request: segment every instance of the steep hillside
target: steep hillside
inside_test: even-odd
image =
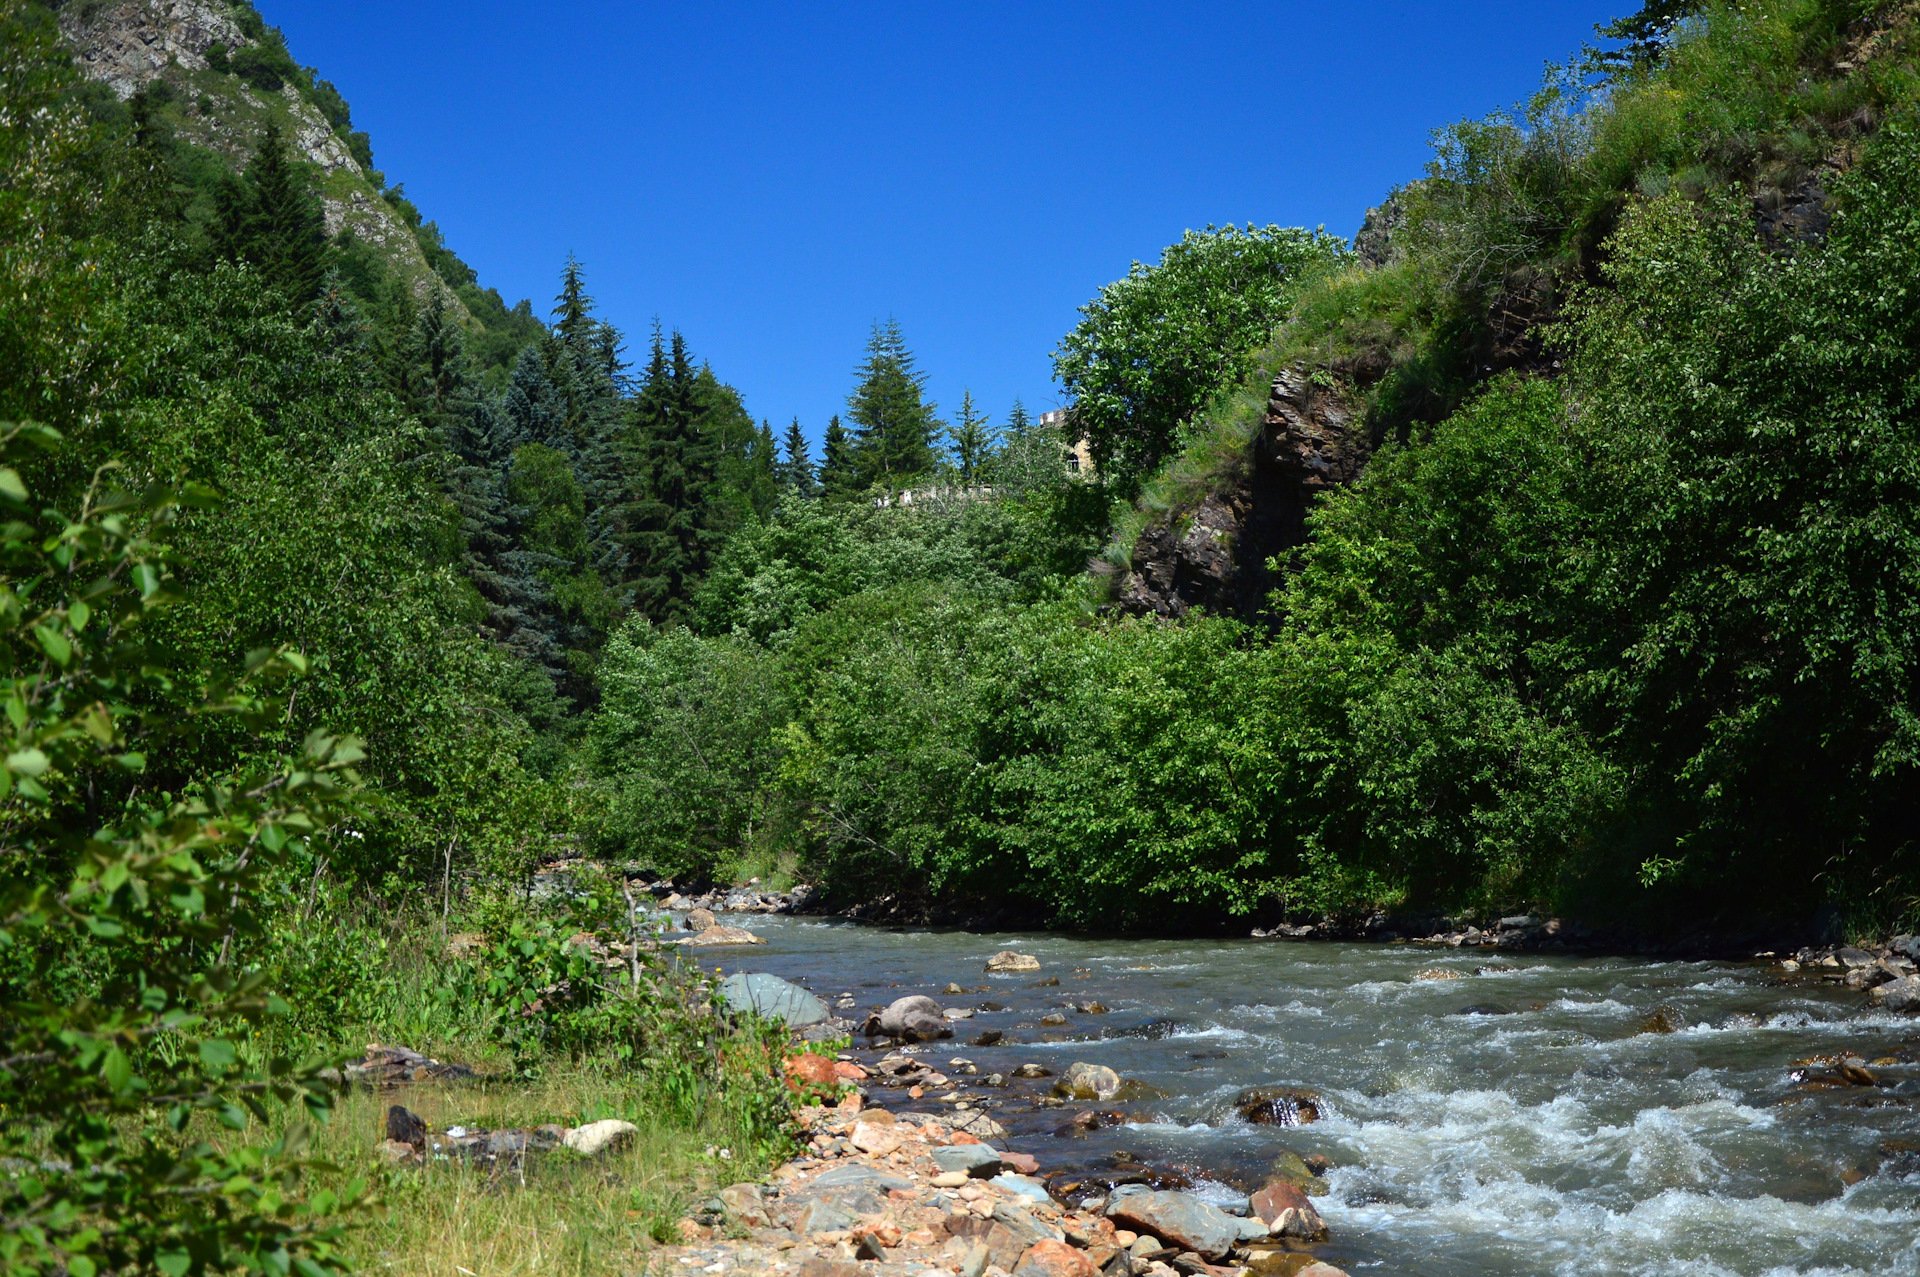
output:
[[[383,195],[383,177],[371,169],[371,149],[359,134],[359,157],[345,104],[331,86],[293,63],[278,32],[266,27],[251,5],[211,0],[118,0],[112,3],[68,4],[60,10],[60,28],[84,74],[109,88],[123,103],[141,97],[144,109],[161,116],[180,141],[216,154],[237,168],[253,152],[268,121],[277,121],[291,144],[321,174],[318,185],[329,235],[346,235],[372,248],[385,265],[407,281],[417,298],[440,281],[404,211]],[[460,304],[452,289],[442,286],[450,302]]]

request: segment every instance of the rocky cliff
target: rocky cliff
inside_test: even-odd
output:
[[[439,285],[411,227],[383,197],[378,185],[300,84],[287,80],[276,90],[264,90],[212,65],[258,43],[241,17],[245,7],[214,0],[111,0],[105,3],[69,4],[60,11],[60,26],[81,71],[125,100],[159,80],[165,83],[179,107],[173,121],[181,140],[220,154],[237,167],[246,162],[269,120],[278,120],[291,146],[319,170],[318,185],[329,235],[347,233],[377,249],[419,292]]]
[[[1130,567],[1120,575],[1115,603],[1125,612],[1178,617],[1195,608],[1252,619],[1259,617],[1280,578],[1268,561],[1284,558],[1306,540],[1306,517],[1318,495],[1355,479],[1375,446],[1352,395],[1317,383],[1303,373],[1289,369],[1273,381],[1261,430],[1240,470],[1193,501],[1175,506],[1149,523],[1134,545]]]

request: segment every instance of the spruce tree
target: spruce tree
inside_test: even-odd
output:
[[[941,425],[924,396],[925,377],[917,369],[897,321],[875,325],[868,344],[866,360],[857,371],[859,381],[849,399],[848,418],[855,425],[852,456],[858,486],[863,488],[876,484],[895,488],[932,469],[934,461],[933,441]]]
[[[535,443],[557,448],[561,440],[564,422],[563,407],[547,373],[548,361],[541,348],[542,343],[536,342],[522,351],[515,364],[504,400],[503,407],[515,445]]]
[[[819,470],[819,483],[822,494],[829,499],[842,500],[855,496],[865,489],[856,475],[853,454],[853,444],[838,415],[834,415],[830,419],[823,436],[822,461]]]
[[[269,121],[242,178],[222,181],[216,191],[215,249],[225,256],[249,263],[298,310],[317,300],[328,268],[325,222],[303,167],[291,156],[277,121]]]
[[[951,430],[953,464],[963,487],[972,487],[981,481],[994,444],[987,418],[977,412],[969,390],[965,390],[959,409],[959,418]]]
[[[656,325],[647,369],[633,408],[629,470],[635,481],[634,497],[624,505],[619,534],[625,581],[635,608],[656,621],[675,621],[687,615],[692,587],[703,574],[712,547],[707,506],[715,474],[715,457],[702,428],[697,376],[683,336],[676,331],[665,344]]]
[[[817,495],[817,480],[806,439],[796,416],[791,422],[784,435],[784,459],[780,462],[778,477],[782,487],[805,499]]]

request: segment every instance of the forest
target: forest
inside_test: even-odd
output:
[[[875,323],[839,417],[774,427],[670,326],[623,334],[595,309],[590,262],[557,262],[551,303],[506,305],[381,174],[340,96],[245,5],[250,40],[196,74],[295,94],[321,111],[415,237],[431,278],[408,277],[369,242],[326,232],[318,173],[270,118],[237,166],[184,136],[195,103],[162,78],[124,101],[75,70],[56,5],[0,4],[0,407],[6,731],[0,817],[10,867],[0,891],[0,1152],[42,1169],[0,1180],[9,1271],[346,1271],[360,1252],[344,1223],[370,1188],[303,1143],[298,1116],[340,1105],[324,1071],[371,1039],[433,1044],[607,1104],[609,1069],[645,1079],[616,1103],[660,1115],[688,1148],[727,1136],[765,1160],[782,1150],[781,1089],[750,1023],[720,1052],[689,977],[656,956],[616,980],[584,958],[578,935],[631,940],[628,881],[810,883],[828,905],[906,919],[1004,918],[1073,930],[1207,932],[1289,920],[1550,912],[1623,937],[1737,926],[1758,936],[1881,936],[1920,922],[1920,31],[1897,0],[1648,4],[1513,110],[1442,128],[1429,169],[1391,194],[1369,243],[1278,225],[1195,229],[1091,298],[1053,356],[1069,425],[1042,428],[1021,405],[938,407],[899,325]],[[1282,372],[1349,406],[1372,451],[1358,479],[1320,497],[1255,613],[1128,616],[1111,595],[1146,526],[1243,477]],[[607,867],[559,905],[531,901],[533,874],[556,861]],[[485,937],[472,958],[438,959],[454,932]],[[1094,473],[1064,462],[1084,437]]]

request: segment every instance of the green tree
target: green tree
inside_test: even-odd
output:
[[[269,120],[242,178],[231,179],[221,187],[215,243],[226,256],[249,263],[296,308],[304,308],[318,297],[328,269],[327,237],[323,218],[304,167],[292,156],[277,122]]]
[[[1183,426],[1219,392],[1248,371],[1251,357],[1287,314],[1294,286],[1310,268],[1339,260],[1344,250],[1336,237],[1295,228],[1230,226],[1187,233],[1151,267],[1135,262],[1127,277],[1107,285],[1081,311],[1083,319],[1054,352],[1054,374],[1072,401],[1071,415],[1076,429],[1085,434],[1101,476],[1128,496],[1175,450]]]
[[[871,486],[897,487],[932,470],[934,460],[933,442],[940,428],[933,406],[924,399],[925,376],[918,371],[896,320],[874,325],[867,348],[867,358],[857,371],[858,383],[848,401],[848,419],[853,423],[851,459],[855,487],[863,490]]]
[[[981,481],[995,443],[986,417],[976,410],[969,390],[964,390],[957,419],[951,429],[951,446],[952,460],[960,482],[970,488]]]
[[[810,455],[808,442],[796,417],[790,423],[783,437],[784,456],[779,463],[778,478],[782,486],[804,498],[811,498],[818,493],[818,480]]]
[[[823,435],[822,459],[819,471],[819,481],[822,494],[830,499],[843,500],[856,496],[864,490],[856,471],[852,441],[836,413],[830,419]]]

